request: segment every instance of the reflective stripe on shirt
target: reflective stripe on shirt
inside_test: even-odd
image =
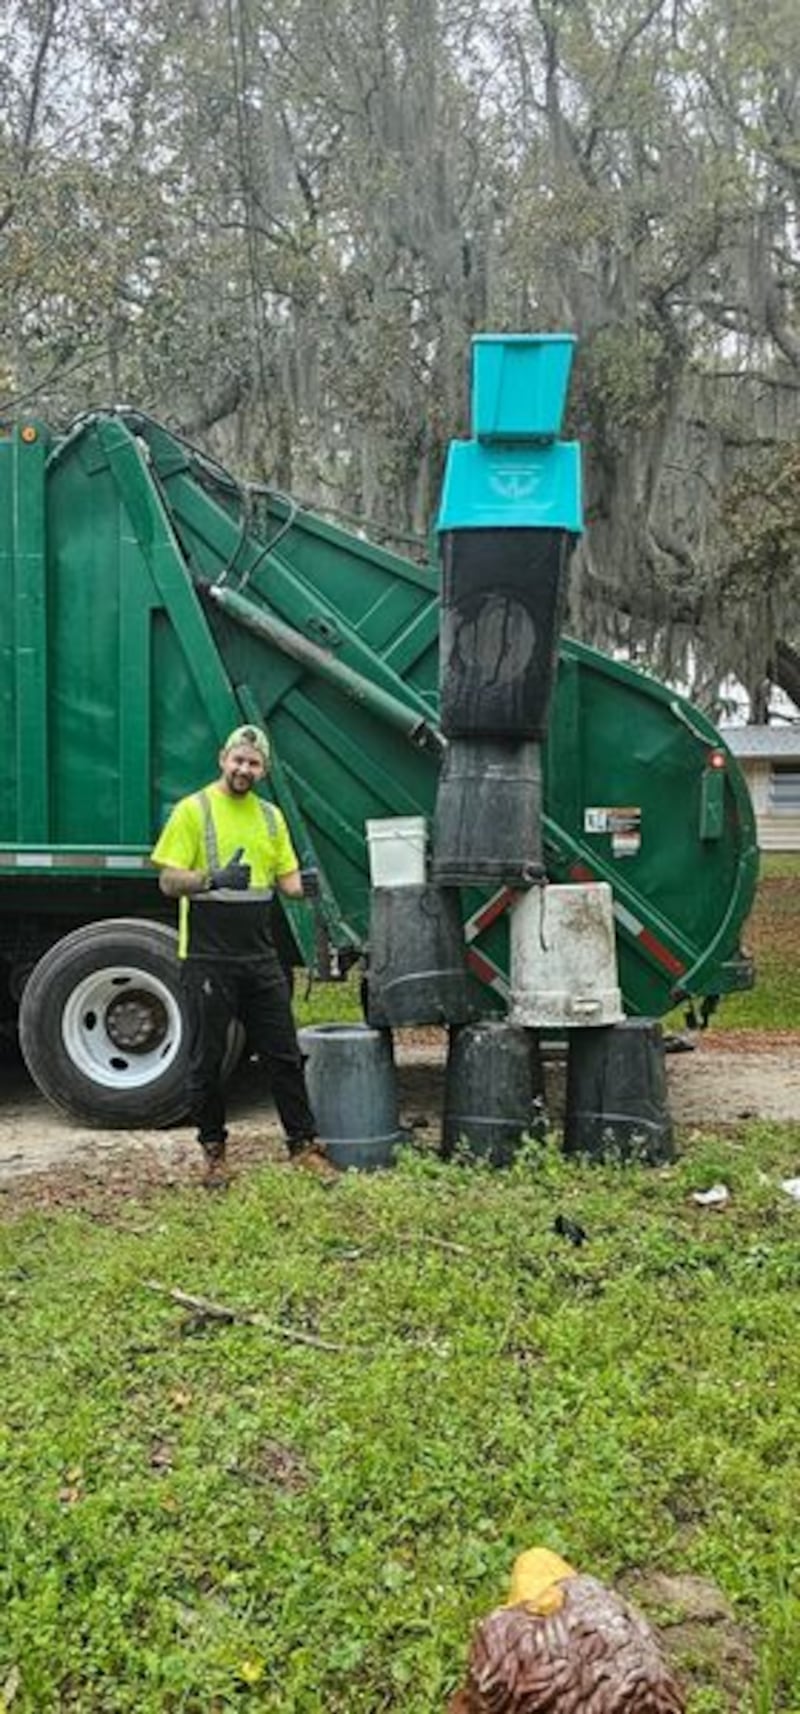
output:
[[[210,796],[207,790],[203,789],[195,797],[200,808],[203,824],[207,869],[220,868],[219,849]],[[268,837],[274,841],[277,835],[277,824],[273,806],[260,797],[257,801],[264,816]],[[251,891],[251,897],[273,897],[271,888],[266,894],[263,890]],[[222,889],[226,894],[230,890]]]

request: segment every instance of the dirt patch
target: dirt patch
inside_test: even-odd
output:
[[[308,1487],[311,1480],[310,1470],[305,1461],[295,1449],[275,1440],[267,1440],[259,1446],[246,1467],[240,1472],[248,1479],[288,1493],[300,1493]]]
[[[790,1053],[800,1050],[800,1032],[785,1030],[738,1029],[735,1031],[709,1030],[702,1035],[699,1044],[705,1053],[718,1053],[737,1056],[742,1053],[753,1054]]]
[[[93,1130],[56,1112],[36,1091],[21,1064],[6,1066],[0,1106],[0,1217],[31,1208],[79,1208],[96,1217],[125,1220],[125,1204],[164,1186],[199,1181],[201,1164],[191,1129],[116,1131]],[[800,1120],[800,1033],[742,1032],[704,1034],[693,1052],[669,1054],[666,1061],[671,1113],[677,1128],[732,1128],[747,1118],[786,1123]],[[401,1123],[433,1147],[439,1139],[447,1040],[444,1030],[399,1031],[396,1046]],[[276,1116],[260,1085],[257,1068],[246,1066],[238,1077],[231,1098],[234,1167],[241,1172],[264,1160],[287,1161]],[[563,1113],[565,1069],[563,1056],[545,1059],[547,1103],[551,1121],[558,1126]]]
[[[718,1586],[706,1579],[689,1575],[671,1576],[663,1573],[631,1574],[624,1580],[619,1591],[647,1616],[656,1629],[666,1657],[680,1678],[696,1690],[707,1688],[723,1694],[730,1714],[738,1714],[745,1691],[755,1681],[756,1655],[753,1637],[747,1629],[736,1622],[729,1602]]]

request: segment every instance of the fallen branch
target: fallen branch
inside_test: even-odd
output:
[[[493,1246],[480,1244],[473,1247],[422,1232],[411,1234],[386,1234],[387,1238],[401,1246],[414,1248],[423,1245],[429,1245],[454,1254],[466,1256],[474,1256],[481,1252],[496,1255],[497,1251]],[[365,1256],[375,1256],[381,1253],[381,1245],[377,1240],[374,1244],[344,1250],[334,1251],[331,1258],[336,1261],[354,1261]]]
[[[332,1353],[344,1353],[352,1351],[352,1347],[326,1341],[314,1335],[276,1323],[259,1312],[238,1309],[153,1281],[144,1281],[145,1288],[169,1298],[181,1307],[189,1310],[200,1319],[253,1325],[279,1338]]]
[[[450,1253],[467,1256],[476,1254],[475,1250],[463,1244],[421,1232],[414,1234],[392,1234],[387,1236],[400,1246],[415,1248],[425,1244],[436,1247]],[[374,1244],[332,1252],[331,1259],[337,1262],[351,1262],[366,1257],[375,1257],[381,1253],[382,1246],[377,1240]]]
[[[471,1255],[476,1252],[469,1247],[457,1242],[444,1239],[433,1235],[422,1232],[411,1235],[398,1235],[397,1242],[406,1246],[416,1246],[420,1244],[426,1244],[439,1248],[448,1252],[463,1255]]]
[[[429,1233],[419,1232],[420,1233],[398,1236],[397,1242],[406,1245],[427,1244],[455,1254],[470,1256],[489,1255],[496,1257],[501,1253],[494,1244],[477,1241],[468,1245],[452,1240],[445,1239]]]

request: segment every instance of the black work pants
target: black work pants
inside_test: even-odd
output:
[[[189,1063],[189,1112],[198,1129],[198,1141],[208,1154],[217,1155],[224,1149],[226,1108],[222,1072],[230,1024],[238,1018],[246,1030],[248,1049],[265,1063],[275,1101],[291,1152],[315,1136],[315,1123],[306,1092],[304,1072],[293,1019],[288,984],[275,954],[249,962],[229,962],[188,958],[182,966],[182,984],[190,1028]]]

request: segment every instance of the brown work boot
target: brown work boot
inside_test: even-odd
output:
[[[293,1166],[297,1167],[313,1176],[321,1183],[327,1186],[331,1186],[339,1181],[341,1175],[340,1170],[328,1159],[324,1146],[315,1140],[310,1142],[290,1152],[290,1161]]]
[[[202,1182],[204,1188],[209,1191],[224,1191],[229,1187],[231,1180],[231,1174],[227,1165],[225,1151],[220,1153],[206,1156]]]

